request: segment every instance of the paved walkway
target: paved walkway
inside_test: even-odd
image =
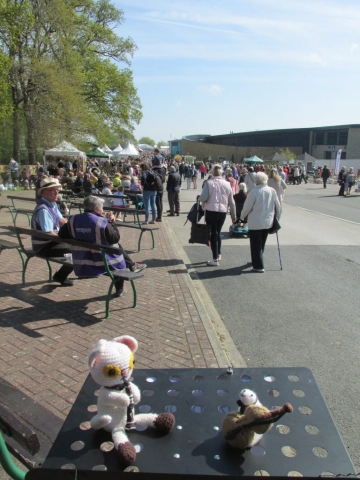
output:
[[[136,358],[136,368],[225,367],[229,361],[217,334],[184,264],[181,247],[175,244],[170,224],[165,220],[155,234],[156,248],[152,251],[150,235],[144,234],[141,253],[133,253],[137,246],[138,232],[133,229],[121,229],[121,242],[135,260],[147,263],[144,277],[137,282],[138,298],[138,308],[132,309],[132,294],[130,285],[126,296],[111,301],[110,318],[106,320],[104,314],[105,298],[109,284],[108,279],[76,280],[73,287],[64,288],[47,281],[47,268],[43,261],[32,259],[28,267],[26,287],[21,287],[21,262],[16,250],[4,251],[0,257],[1,278],[0,283],[0,327],[2,360],[0,364],[0,375],[12,384],[60,417],[65,418],[70,409],[89,370],[87,365],[88,353],[99,338],[109,339],[124,334],[134,335],[140,343]],[[5,226],[12,223],[9,213],[4,208],[0,213],[0,236],[9,237]],[[34,192],[25,192],[26,196],[32,196]],[[21,225],[27,225],[25,216]]]

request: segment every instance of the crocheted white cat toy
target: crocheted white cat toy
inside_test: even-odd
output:
[[[119,454],[122,463],[126,466],[132,465],[136,458],[136,452],[134,447],[130,442],[125,431],[136,429],[136,425],[151,426],[160,432],[167,433],[172,429],[175,423],[175,417],[169,413],[156,414],[152,413],[134,415],[134,405],[140,401],[140,392],[138,387],[130,381],[134,365],[134,353],[138,347],[138,341],[133,337],[124,335],[109,341],[102,339],[98,341],[89,357],[90,372],[94,380],[101,386],[98,397],[97,406],[97,414],[90,420],[91,427],[97,430],[102,428],[112,433],[112,437],[115,448]]]

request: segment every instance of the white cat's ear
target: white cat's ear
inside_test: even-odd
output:
[[[128,346],[129,349],[134,353],[135,353],[138,347],[138,343],[136,339],[134,337],[125,335],[123,336],[117,337],[112,340],[118,343],[122,343]]]
[[[102,339],[98,341],[93,350],[90,354],[89,356],[88,363],[91,368],[95,366],[96,362],[96,358],[101,352],[105,351],[107,341],[103,339]]]

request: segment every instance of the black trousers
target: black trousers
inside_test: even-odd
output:
[[[264,265],[263,256],[266,242],[268,234],[268,228],[263,230],[249,230],[250,244],[251,256],[252,264],[254,269],[264,269]]]
[[[162,218],[163,206],[163,192],[161,192],[157,191],[156,200],[157,218]]]
[[[345,182],[341,182],[339,191],[338,195],[343,196],[345,195]]]
[[[50,242],[41,249],[37,254],[47,258],[52,257],[63,257],[67,253],[71,253],[71,249],[67,245],[61,244],[54,242]],[[73,266],[64,264],[56,273],[57,280],[61,282],[67,279],[67,278],[73,271]]]
[[[180,213],[180,193],[178,192],[168,192],[168,200],[171,214],[178,213],[176,214]]]
[[[206,224],[211,225],[212,229],[210,243],[211,241],[211,248],[214,260],[218,259],[218,257],[221,253],[221,230],[225,221],[226,217],[226,212],[222,212],[210,211],[206,210],[205,217]]]

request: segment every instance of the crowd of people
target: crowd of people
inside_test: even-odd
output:
[[[205,212],[205,221],[211,228],[211,243],[212,258],[206,263],[210,266],[219,266],[221,259],[221,231],[229,211],[234,225],[240,225],[248,232],[253,272],[264,272],[264,261],[263,256],[268,233],[275,216],[281,218],[284,195],[289,185],[298,185],[308,180],[304,164],[275,166],[226,164],[222,165],[208,162],[188,163],[179,154],[173,159],[163,156],[159,150],[155,149],[151,157],[148,152],[140,159],[129,159],[121,165],[121,172],[117,171],[110,177],[96,160],[90,160],[84,170],[74,168],[74,163],[60,161],[57,166],[57,176],[49,179],[41,169],[38,173],[37,190],[38,205],[33,217],[33,228],[79,239],[86,239],[77,232],[77,224],[81,230],[85,224],[93,232],[93,227],[99,230],[96,238],[100,238],[107,244],[119,244],[120,236],[115,222],[120,219],[121,209],[127,205],[125,196],[133,200],[137,207],[145,209],[144,224],[154,224],[163,220],[163,196],[166,191],[169,207],[168,216],[180,216],[180,194],[183,182],[188,190],[201,188],[199,199]],[[69,225],[63,215],[67,213],[66,207],[61,209],[61,199],[60,188],[64,188],[86,197],[84,202],[85,212]],[[339,195],[349,195],[356,178],[352,168],[342,167],[338,177],[340,188]],[[40,249],[46,255],[53,255],[57,250],[62,257],[65,247],[34,239],[34,248]],[[55,274],[54,279],[64,285],[68,284],[69,266],[64,266]],[[123,258],[118,265],[139,269],[146,268],[132,261],[120,245]],[[325,164],[319,173],[325,189],[331,173]],[[113,208],[113,212],[103,214],[102,206]],[[116,286],[117,293],[122,294],[123,284]],[[82,268],[75,267],[75,273],[81,274]],[[105,198],[96,197],[100,192]],[[201,185],[196,181],[201,179]],[[100,221],[95,217],[102,217]],[[94,238],[89,236],[91,242]]]

